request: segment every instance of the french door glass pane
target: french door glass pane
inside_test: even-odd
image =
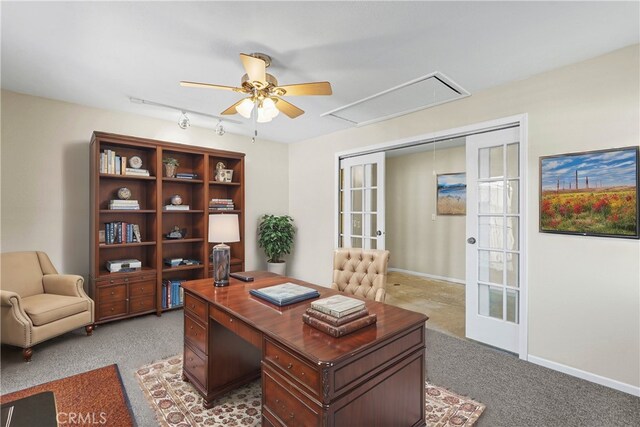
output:
[[[372,238],[371,241],[371,247],[369,248],[373,249],[377,249],[377,240],[376,238]]]
[[[506,196],[507,202],[507,208],[506,213],[511,214],[519,214],[519,180],[507,180],[507,192]]]
[[[376,187],[377,185],[377,164],[375,163],[373,164],[368,164],[365,166],[366,170],[367,174],[366,172],[367,177],[370,177],[370,180],[368,180],[368,186]]]
[[[351,217],[352,222],[351,225],[351,234],[357,236],[362,236],[363,234],[362,219],[362,214],[352,214]]]
[[[503,229],[503,217],[499,216],[483,216],[478,218],[479,231],[478,242],[478,246],[483,248],[498,249],[503,249],[504,245]]]
[[[519,217],[506,217],[506,250],[519,250]]]
[[[352,237],[351,240],[351,247],[354,248],[362,248],[362,239],[359,237]]]
[[[518,323],[519,319],[518,318],[518,307],[519,291],[515,290],[507,289],[506,292],[506,320],[514,323]]]
[[[495,147],[481,148],[479,151],[479,169],[478,167],[479,174],[478,178],[483,179],[496,178],[500,178],[504,176],[504,170],[503,166],[504,162],[503,155],[503,146],[497,146]]]
[[[519,143],[515,143],[507,145],[507,178],[515,178],[519,177]]]
[[[478,184],[479,214],[499,213],[503,213],[503,181],[494,181],[492,182],[482,182]]]
[[[503,252],[494,251],[478,250],[478,280],[484,282],[502,285],[503,283],[503,271],[504,267],[503,256]]]
[[[367,212],[374,212],[378,211],[377,206],[377,190],[375,189],[366,189],[364,195],[365,193],[365,209],[363,209]]]
[[[354,188],[359,188],[363,187],[364,181],[364,170],[362,165],[351,166],[351,187]]]
[[[515,287],[519,287],[519,255],[515,253],[506,253],[506,284]]]
[[[351,210],[354,212],[362,212],[363,210],[362,196],[363,192],[362,190],[352,190],[351,193]]]
[[[377,215],[375,214],[371,214],[370,217],[370,236],[376,236],[377,234]]]
[[[502,288],[492,287],[486,285],[478,284],[478,310],[479,314],[499,319],[503,319],[503,292]]]

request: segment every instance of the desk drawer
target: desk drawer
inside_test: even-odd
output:
[[[136,313],[154,310],[156,306],[155,295],[150,295],[137,298],[130,298],[130,313]]]
[[[222,325],[247,341],[256,347],[261,349],[262,341],[262,334],[252,327],[247,324],[243,321],[212,306],[210,309],[210,316],[216,321]]]
[[[151,295],[155,295],[156,282],[154,281],[143,282],[137,283],[131,283],[129,286],[129,294],[132,299],[137,297]]]
[[[207,303],[203,300],[189,293],[185,293],[184,309],[194,317],[204,324],[208,323],[207,322]]]
[[[201,358],[193,351],[186,345],[184,347],[184,354],[183,369],[187,372],[199,382],[202,386],[206,388],[206,361]]]
[[[122,301],[126,300],[127,296],[127,285],[121,284],[122,285],[102,286],[98,288],[98,300],[99,304],[111,302]]]
[[[265,338],[265,343],[264,360],[279,367],[293,380],[301,383],[316,395],[320,396],[320,373],[312,366],[271,341]]]
[[[98,307],[97,320],[99,321],[108,318],[127,314],[127,301],[123,299],[122,301],[118,301],[109,303],[100,304]]]
[[[156,277],[155,273],[145,274],[133,273],[126,276],[122,276],[123,273],[112,273],[117,276],[106,277],[100,278],[96,283],[101,286],[104,285],[111,285],[126,284],[142,282],[147,281],[155,281]]]
[[[318,425],[320,424],[320,408],[308,404],[300,399],[290,390],[291,386],[284,381],[281,384],[277,379],[279,376],[268,367],[264,367],[262,377],[264,409],[268,409],[271,413],[275,415],[282,424],[286,426],[299,426],[304,427]]]
[[[206,328],[197,322],[188,315],[184,316],[184,333],[185,339],[191,343],[194,347],[206,354],[206,339],[207,337]]]

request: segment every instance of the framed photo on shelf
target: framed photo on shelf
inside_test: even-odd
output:
[[[638,188],[640,184],[639,163],[639,146],[540,157],[540,226],[540,232],[638,239],[640,226]]]
[[[437,215],[466,215],[466,173],[449,173],[447,174],[441,174],[437,175]]]

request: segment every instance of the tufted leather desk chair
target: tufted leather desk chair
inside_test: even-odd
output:
[[[389,251],[385,250],[368,250],[356,248],[340,248],[335,250],[334,255],[334,267],[332,288],[340,291],[384,303],[386,290],[386,280],[389,255]]]

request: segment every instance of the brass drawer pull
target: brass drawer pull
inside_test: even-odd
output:
[[[229,321],[231,324],[233,322],[233,318],[230,318]]]
[[[290,363],[287,365],[287,369],[291,369],[293,365],[294,364]]]

